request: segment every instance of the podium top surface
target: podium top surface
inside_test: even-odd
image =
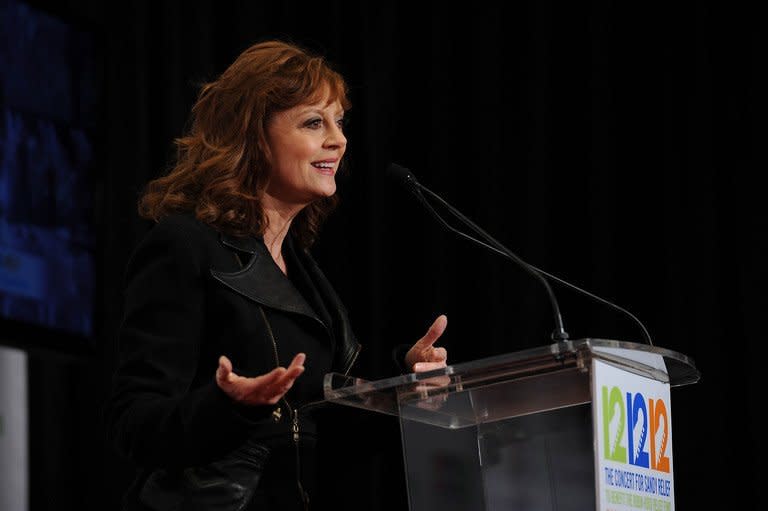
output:
[[[324,382],[324,394],[327,401],[396,414],[404,403],[428,400],[432,398],[446,399],[447,395],[478,391],[516,381],[553,380],[564,374],[589,373],[591,359],[599,359],[628,371],[666,383],[673,387],[695,383],[700,379],[700,374],[693,361],[683,354],[664,348],[645,344],[603,339],[588,338],[562,342],[457,364],[426,372],[405,374],[390,378],[372,381],[336,373],[326,374]]]

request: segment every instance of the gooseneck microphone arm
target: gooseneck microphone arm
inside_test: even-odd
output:
[[[553,334],[553,338],[557,339],[558,333],[561,332],[567,337],[563,327],[558,305],[553,293],[546,279],[552,280],[614,309],[626,315],[634,321],[639,327],[647,344],[653,346],[651,336],[642,322],[634,315],[625,309],[613,303],[583,289],[522,260],[509,250],[442,198],[418,182],[408,169],[393,163],[388,170],[391,176],[405,185],[440,223],[453,232],[464,238],[484,246],[490,250],[512,259],[527,271],[544,281],[556,318],[557,329]],[[488,241],[492,246],[482,242],[456,229],[445,221],[434,209],[422,195],[422,190],[445,207],[452,214],[468,226],[476,233]]]
[[[421,189],[433,196],[436,196],[433,192],[422,186],[408,170],[396,164],[391,164],[388,170],[389,175],[403,184],[426,208],[439,223],[452,232],[463,238],[480,245],[491,251],[510,259],[542,283],[548,295],[554,316],[555,328],[552,334],[552,339],[557,342],[566,341],[570,338],[565,330],[558,302],[547,280],[535,269],[478,227],[463,215],[457,216],[488,240],[490,244],[486,243],[464,233],[454,227],[442,218],[428,201],[422,196]],[[445,204],[453,213],[453,208],[440,198],[440,202]]]
[[[653,347],[653,343],[650,334],[644,325],[637,317],[627,310],[609,301],[564,280],[541,269],[529,263],[524,263],[532,270],[549,279],[587,296],[628,316],[638,325],[642,332],[644,340]],[[445,207],[455,216],[467,225],[478,234],[491,242],[491,243],[500,245],[497,241],[439,196],[416,181],[415,184],[419,190],[425,192]]]

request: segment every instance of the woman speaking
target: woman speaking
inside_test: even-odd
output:
[[[286,510],[311,508],[315,482],[317,427],[314,411],[322,398],[322,380],[328,372],[349,373],[362,349],[350,326],[345,307],[309,252],[321,224],[336,204],[336,180],[348,144],[343,129],[345,111],[350,107],[345,80],[322,58],[285,41],[266,41],[247,48],[217,79],[203,86],[192,110],[189,131],[177,140],[177,157],[169,173],[149,183],[139,202],[139,215],[156,222],[131,254],[126,273],[124,316],[118,332],[119,357],[105,416],[111,443],[141,469],[124,499],[125,510]],[[408,349],[402,362],[410,372],[446,366],[447,350],[433,345],[446,328],[446,316],[438,316],[426,334]]]

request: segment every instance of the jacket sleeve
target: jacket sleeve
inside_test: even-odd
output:
[[[405,360],[406,355],[409,350],[411,346],[406,344],[399,344],[392,349],[391,354],[391,358],[394,368],[398,373],[403,374],[407,374],[413,372],[407,366]]]
[[[143,466],[168,467],[203,463],[230,450],[243,441],[250,424],[269,415],[269,409],[240,413],[239,407],[215,384],[215,361],[209,378],[191,388],[200,364],[198,360],[203,340],[205,287],[202,243],[196,223],[167,220],[155,225],[134,251],[127,265],[123,319],[118,331],[118,357],[110,394],[104,409],[104,417],[110,441],[122,455]]]

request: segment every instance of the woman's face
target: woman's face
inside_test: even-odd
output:
[[[345,151],[347,141],[342,131],[343,109],[338,101],[330,102],[324,97],[322,101],[312,104],[303,104],[275,114],[268,123],[266,133],[271,153],[269,181],[265,190],[266,194],[279,201],[294,205],[307,205],[315,200],[333,195],[336,190],[335,175]]]

